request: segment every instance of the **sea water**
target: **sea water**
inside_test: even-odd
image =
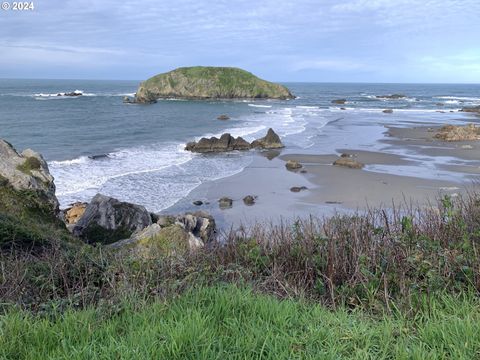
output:
[[[341,148],[388,151],[378,140],[382,137],[387,125],[404,126],[421,123],[430,124],[477,122],[479,118],[458,111],[461,107],[480,105],[480,85],[368,84],[285,83],[298,98],[291,100],[214,100],[201,101],[163,100],[151,105],[123,104],[122,97],[134,95],[139,81],[37,80],[4,80],[0,81],[0,137],[9,141],[19,150],[31,148],[43,154],[55,179],[59,201],[63,207],[75,201],[88,201],[98,192],[126,201],[142,204],[152,211],[161,211],[173,205],[203,183],[239,173],[253,161],[254,152],[237,152],[209,155],[193,154],[184,150],[186,142],[229,132],[234,136],[241,136],[250,141],[264,135],[271,126],[281,137],[286,146],[286,152],[297,153],[330,154]],[[440,179],[455,179],[460,175],[443,171],[435,171],[437,163],[454,160],[404,154],[413,165],[401,167],[375,166],[365,170],[378,171]],[[406,94],[406,98],[396,100],[380,99],[377,95]],[[231,120],[224,121],[216,120],[220,114],[227,114]],[[348,99],[344,105],[332,104],[334,99]],[[82,96],[70,97],[62,94],[78,91]],[[394,114],[383,114],[382,109],[393,108]]]

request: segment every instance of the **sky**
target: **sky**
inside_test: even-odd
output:
[[[126,79],[139,80],[182,66],[206,65],[240,67],[270,81],[355,82],[395,82],[480,83],[480,0],[267,0],[229,1],[179,0],[169,1],[155,0],[133,1],[103,0],[33,0],[34,10],[26,11],[0,10],[0,78]]]

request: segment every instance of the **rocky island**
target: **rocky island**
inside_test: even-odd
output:
[[[195,67],[182,67],[169,72],[156,75],[141,83],[136,93],[135,99],[129,102],[144,103],[152,103],[161,98],[202,99],[290,99],[295,97],[285,86],[260,79],[251,73],[238,68],[228,67],[209,67],[197,66]]]

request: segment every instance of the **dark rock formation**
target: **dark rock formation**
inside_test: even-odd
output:
[[[294,187],[290,188],[290,191],[293,192],[297,193],[298,192],[302,191],[307,190],[307,187],[303,186],[299,187]]]
[[[241,137],[235,138],[228,133],[223,134],[219,139],[215,137],[209,138],[203,138],[196,142],[188,142],[184,150],[201,153],[212,153],[234,151],[234,150],[243,151],[250,150],[251,148],[268,149],[277,149],[283,147],[283,145],[278,135],[271,129],[269,129],[266,136],[260,139],[253,141],[252,144],[249,143]]]
[[[389,95],[378,95],[375,97],[379,99],[383,99],[396,100],[406,98],[406,95],[400,94],[391,94]]]
[[[269,128],[265,137],[255,140],[251,143],[251,147],[253,148],[266,149],[274,149],[283,148],[284,146],[280,139],[280,137],[276,134],[272,128]]]
[[[119,201],[119,200],[99,194],[97,194],[91,201],[86,208],[84,213],[73,229],[73,234],[83,239],[89,243],[93,243],[98,242],[108,244],[123,239],[129,238],[133,232],[141,230],[153,223],[149,212],[142,206]]]
[[[463,112],[475,113],[480,114],[480,106],[477,106],[473,107],[465,107],[460,110]]]

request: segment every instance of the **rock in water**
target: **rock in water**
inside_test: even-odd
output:
[[[240,137],[236,138],[232,137],[229,133],[225,133],[219,139],[215,137],[209,138],[203,138],[196,142],[191,142],[186,145],[185,150],[195,152],[202,153],[221,152],[225,152],[237,150],[241,151],[248,150],[251,148],[249,143]]]
[[[298,161],[292,160],[288,160],[286,164],[285,165],[288,171],[289,170],[295,170],[299,169],[303,167]]]
[[[253,148],[266,149],[274,149],[283,148],[284,146],[280,139],[280,137],[276,134],[272,128],[269,128],[265,137],[255,140],[251,143],[251,147]]]
[[[284,147],[278,135],[271,129],[269,129],[266,136],[262,138],[249,143],[241,137],[234,138],[228,133],[223,134],[219,139],[215,137],[209,138],[203,138],[196,142],[188,142],[184,150],[201,153],[210,153],[234,151],[234,150],[243,151],[250,150],[251,148],[266,149],[276,149]]]
[[[196,67],[182,67],[169,72],[157,75],[141,83],[136,94],[136,102],[141,103],[149,103],[161,98],[211,99],[231,99],[235,98],[266,99],[289,99],[294,97],[287,88],[281,85],[263,80],[244,70],[236,68],[226,67],[208,67],[198,66]]]
[[[377,95],[376,98],[381,99],[385,99],[396,100],[406,98],[406,95],[400,94],[392,94],[390,95]]]
[[[480,114],[480,106],[476,106],[474,107],[465,107],[460,110],[463,112],[467,112]]]
[[[119,200],[99,194],[97,194],[87,206],[83,215],[73,229],[73,234],[83,239],[89,243],[99,242],[104,244],[108,244],[123,239],[129,238],[134,231],[139,231],[152,224],[152,220],[149,212],[142,206],[119,201]]]
[[[55,195],[54,177],[49,173],[48,165],[41,155],[30,149],[25,150],[20,154],[16,151],[10,143],[0,139],[0,179],[3,178],[5,183],[10,185],[16,190],[32,190],[41,195],[52,208],[53,212],[57,213],[59,205],[58,201]]]

